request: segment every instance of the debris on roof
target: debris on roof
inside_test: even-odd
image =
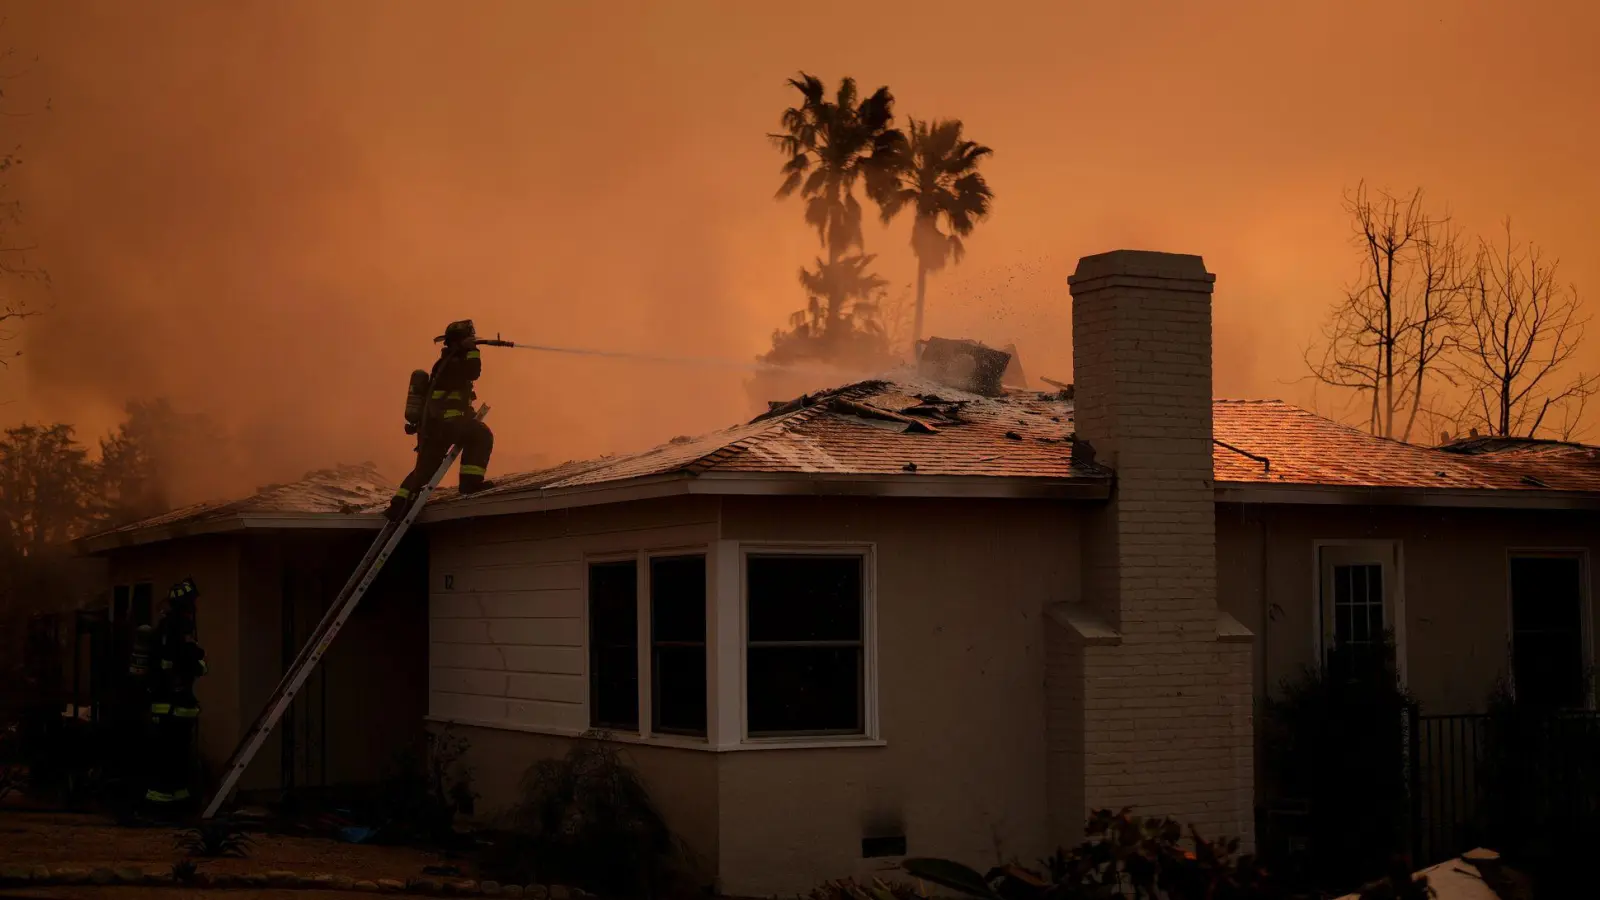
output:
[[[536,471],[494,477],[495,487],[472,496],[471,501],[540,491],[590,487],[667,475],[737,474],[974,477],[1109,481],[1112,471],[1097,461],[1094,446],[1077,435],[1071,386],[1053,392],[1013,391],[990,396],[933,381],[916,372],[907,371],[777,403],[752,421],[696,437],[682,436],[640,452],[575,461]],[[1213,470],[1218,485],[1293,485],[1313,487],[1600,492],[1600,449],[1562,442],[1524,441],[1423,447],[1380,438],[1280,401],[1216,401],[1213,405]],[[370,465],[324,469],[290,485],[270,486],[244,500],[184,508],[119,531],[244,515],[299,515],[379,511],[393,489]],[[464,502],[454,487],[441,486],[432,503]]]
[[[804,394],[799,397],[789,401],[770,401],[768,411],[756,417],[752,422],[756,422],[784,415],[810,406],[815,402],[815,398],[808,394]]]
[[[686,441],[674,441],[637,453],[565,465],[540,472],[494,477],[495,487],[473,495],[473,500],[530,491],[563,489],[678,473],[725,473],[980,476],[1056,479],[1106,479],[1109,472],[1069,453],[1060,446],[1072,429],[1070,406],[1027,391],[990,398],[942,384],[927,382],[908,372],[775,403],[752,421]],[[436,493],[436,503],[462,502],[453,488]],[[1003,437],[1009,431],[1018,435],[1019,442]]]
[[[1079,479],[1107,479],[1111,472],[1096,460],[1095,448],[1076,434],[1070,390],[1051,392],[1014,391],[991,397],[928,381],[909,371],[773,404],[769,412],[743,425],[635,453],[497,479],[495,488],[474,496],[572,488],[675,473],[720,473],[967,476]],[[1600,463],[1546,460],[1534,465],[1529,453],[1474,456],[1382,439],[1280,401],[1215,401],[1213,463],[1216,483],[1369,488],[1600,491]],[[442,491],[437,502],[456,502],[454,491]]]
[[[1009,355],[1010,359],[1003,372],[1001,378],[1002,386],[1007,389],[1028,390],[1028,384],[1026,376],[1022,368],[1016,346],[1014,342],[1008,344],[1002,351]]]
[[[934,337],[922,342],[918,362],[918,372],[943,384],[989,397],[999,397],[1005,392],[1005,377],[1013,361],[1011,353],[993,349],[971,339],[954,340]],[[1014,370],[1020,376],[1020,365]]]
[[[894,431],[930,434],[937,433],[938,429],[922,419],[886,408],[856,401],[843,397],[833,398],[831,406],[834,411],[857,416],[873,424],[886,423],[900,426]]]

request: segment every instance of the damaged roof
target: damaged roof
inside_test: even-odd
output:
[[[1093,449],[1075,442],[1071,387],[1055,392],[1011,391],[995,398],[968,393],[935,382],[898,378],[864,382],[779,404],[751,422],[695,438],[680,438],[643,452],[570,463],[543,471],[495,478],[496,487],[465,501],[453,491],[441,491],[435,502],[440,505],[615,484],[636,479],[677,474],[1011,478],[1048,482],[1109,483],[1112,471],[1093,461]],[[1214,402],[1213,453],[1217,485],[1465,491],[1600,492],[1600,456],[1578,445],[1501,447],[1493,454],[1471,455],[1458,449],[1423,447],[1376,437],[1284,402],[1218,400]]]
[[[319,520],[324,524],[342,524],[345,519],[352,527],[376,527],[369,516],[360,515],[378,501],[386,502],[396,488],[370,463],[340,466],[311,472],[296,482],[266,485],[246,498],[225,502],[195,504],[82,538],[79,543],[89,552],[189,535],[231,530],[243,527],[271,527],[284,523],[298,524]]]
[[[799,484],[838,479],[927,486],[960,482],[963,497],[987,485],[1021,485],[994,495],[1105,496],[1114,476],[1074,434],[1072,387],[1053,392],[1017,391],[987,397],[912,376],[866,381],[781,403],[749,422],[693,438],[680,437],[641,452],[571,462],[532,472],[493,476],[495,487],[467,498],[450,486],[438,489],[423,519],[475,516],[510,501],[613,488],[671,478],[792,480]],[[1241,499],[1238,490],[1282,488],[1492,493],[1504,497],[1562,494],[1600,494],[1600,451],[1582,445],[1550,441],[1474,439],[1434,449],[1379,438],[1284,402],[1219,400],[1214,402],[1213,459],[1219,499]],[[394,486],[368,464],[323,470],[292,484],[270,486],[243,500],[190,507],[84,539],[89,552],[191,534],[251,527],[375,527]]]
[[[579,488],[659,475],[722,473],[821,475],[894,475],[1007,477],[1109,481],[1110,470],[1073,455],[1071,405],[1059,394],[1017,393],[993,399],[930,383],[874,380],[808,396],[778,406],[748,423],[694,438],[680,438],[639,453],[568,463],[540,472],[494,477],[495,488],[473,495],[472,501],[534,490]],[[436,503],[465,502],[450,489],[436,494]]]

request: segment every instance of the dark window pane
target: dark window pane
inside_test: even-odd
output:
[[[591,725],[597,727],[638,729],[637,654],[632,648],[598,648],[592,654],[594,669],[592,676],[592,706]]]
[[[747,558],[748,618],[750,642],[860,640],[862,636],[862,611],[863,559],[858,556],[751,556]]]
[[[1585,700],[1581,638],[1576,634],[1542,633],[1517,633],[1513,646],[1516,691],[1518,699],[1534,705],[1567,708],[1582,706]]]
[[[653,731],[698,735],[706,734],[706,561],[703,555],[651,559],[652,691]]]
[[[1574,707],[1583,705],[1587,698],[1582,630],[1582,602],[1581,561],[1575,557],[1523,557],[1510,560],[1513,621],[1513,675],[1518,701],[1543,706]]]
[[[1379,643],[1383,640],[1384,627],[1382,602],[1367,605],[1367,619],[1364,632],[1368,635],[1367,640],[1372,643]]]
[[[130,620],[135,627],[152,623],[153,591],[153,584],[147,582],[136,584],[132,587],[130,608]]]
[[[654,651],[654,703],[652,731],[703,736],[706,732],[707,710],[706,649],[703,644],[697,646],[659,646]]]
[[[130,588],[126,585],[118,585],[113,588],[112,619],[120,625],[125,625],[129,624],[130,608]]]
[[[651,559],[651,587],[653,639],[657,642],[683,642],[704,643],[706,635],[706,565],[704,556],[680,557]]]
[[[593,564],[589,567],[590,670],[591,725],[595,727],[638,729],[637,567],[634,561]]]
[[[637,588],[636,563],[632,561],[612,563],[592,564],[589,569],[589,594],[591,634],[597,644],[637,646]]]
[[[862,648],[800,647],[766,647],[747,648],[748,731],[752,736],[820,732],[859,733],[863,730]]]
[[[1578,558],[1512,558],[1511,563],[1511,583],[1516,627],[1520,630],[1558,630],[1578,632],[1581,628],[1581,564]]]

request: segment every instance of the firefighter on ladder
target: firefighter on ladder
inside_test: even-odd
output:
[[[167,818],[190,799],[189,785],[193,774],[195,742],[200,706],[194,691],[194,681],[208,672],[204,651],[196,640],[195,616],[198,588],[193,578],[189,576],[169,591],[167,606],[155,631],[150,673],[154,683],[150,698],[150,734],[145,801],[151,813]]]
[[[459,489],[462,494],[471,494],[494,486],[485,477],[493,446],[493,434],[487,425],[476,417],[474,383],[481,376],[482,366],[473,322],[469,319],[451,323],[435,341],[444,343],[441,354],[428,377],[429,392],[416,431],[418,436],[416,465],[397,491],[386,512],[388,519],[397,522],[404,517],[411,503],[443,462],[452,446],[460,446]],[[412,433],[414,426],[407,424],[407,432]]]

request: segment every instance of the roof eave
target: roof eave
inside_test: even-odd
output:
[[[1105,500],[1110,496],[1110,477],[1034,478],[1023,477],[808,473],[710,473],[676,473],[584,486],[516,491],[463,500],[425,509],[418,522],[427,523],[610,504],[684,495],[750,496],[849,496],[922,498]]]
[[[1240,482],[1218,482],[1216,490],[1216,502],[1264,505],[1321,505],[1550,510],[1600,510],[1600,493],[1572,491],[1487,489],[1442,489],[1413,487],[1294,485]]]
[[[730,495],[821,495],[926,498],[1104,500],[1110,497],[1112,480],[1110,476],[1036,477],[1019,476],[802,473],[712,473],[700,474],[696,492]]]
[[[127,531],[112,531],[78,539],[75,543],[80,555],[95,555],[120,549],[202,535],[223,534],[247,530],[352,529],[379,530],[383,517],[374,513],[276,513],[272,514],[246,514],[227,516],[193,522],[154,526]]]

